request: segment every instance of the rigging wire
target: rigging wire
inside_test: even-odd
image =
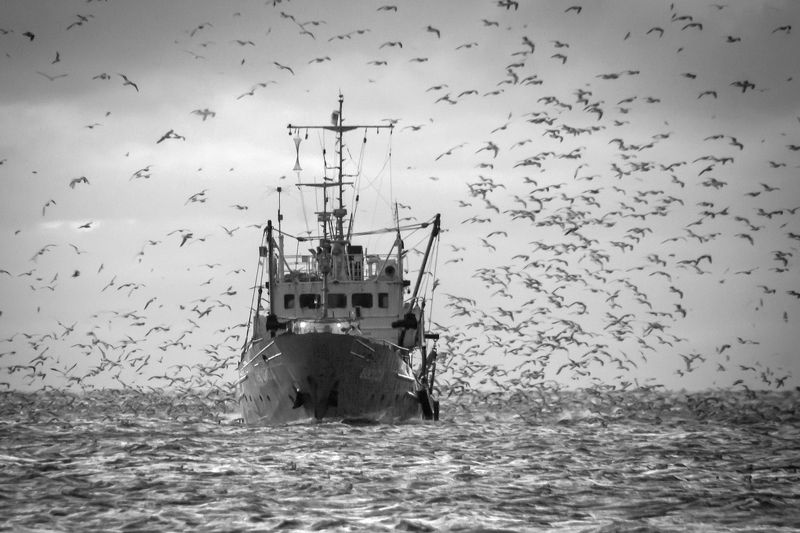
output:
[[[429,303],[433,308],[435,294],[437,287],[437,274],[440,244],[440,237],[438,234],[435,239],[433,257],[432,280],[433,280],[430,293]],[[431,331],[432,321],[432,310],[427,314],[428,322],[427,329]]]
[[[388,165],[389,187],[389,194],[390,202],[392,202],[394,198],[393,191],[393,183],[392,160],[392,148],[393,134],[394,128],[390,126],[389,131],[389,139],[388,144],[387,159],[386,164]],[[399,227],[399,210],[396,204],[394,205],[396,223]]]
[[[367,139],[367,130],[365,129],[360,151],[355,178],[354,180],[353,195],[351,199],[351,204],[353,207],[348,224],[347,239],[349,240],[351,235],[360,197],[359,192],[361,184],[361,180],[363,175],[363,164]]]
[[[372,179],[368,179],[367,183],[361,189],[369,189],[375,192],[376,198],[375,205],[380,201],[391,210],[394,209],[392,201],[391,191],[388,199],[379,186],[375,186],[382,183],[381,177],[384,176],[387,170],[390,166],[391,152],[391,136],[389,142],[389,148],[381,166]],[[375,219],[381,211],[380,209],[374,209],[372,213],[372,217],[367,226],[375,227],[376,223]],[[393,216],[392,224],[396,226],[396,220]]]
[[[300,191],[300,200],[303,216],[304,221],[308,234],[312,234],[309,225],[305,201],[303,192],[303,188],[300,184],[300,170],[296,170],[296,175],[297,187]],[[305,135],[305,139],[309,138],[308,137],[308,132],[306,129]],[[298,146],[298,163],[299,161],[299,144]],[[295,132],[299,135],[299,129]]]
[[[263,278],[265,269],[264,266],[265,259],[262,258],[259,252],[255,276],[254,290],[251,296],[251,300],[250,305],[251,315],[247,325],[246,332],[244,336],[244,343],[242,349],[243,354],[250,337],[249,335],[251,326],[253,322],[257,318],[254,313],[260,305],[260,300],[255,308],[254,305],[256,298],[260,296],[258,289],[263,285]],[[264,246],[266,241],[266,229],[265,227],[262,237],[262,246]]]

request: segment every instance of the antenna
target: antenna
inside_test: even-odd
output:
[[[279,185],[277,188],[278,196],[278,227],[279,233],[281,230],[281,221],[283,220],[283,216],[281,210],[281,195],[282,189]]]

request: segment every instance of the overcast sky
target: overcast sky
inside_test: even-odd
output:
[[[672,388],[798,386],[800,299],[800,87],[800,4],[791,1],[737,2],[499,2],[494,1],[382,2],[5,1],[0,4],[0,250],[0,375],[10,386],[26,388],[84,382],[100,385],[164,385],[158,375],[191,375],[182,365],[222,366],[209,381],[231,382],[248,312],[262,224],[275,216],[280,185],[287,230],[301,234],[316,204],[292,185],[322,176],[319,147],[331,140],[302,132],[300,177],[292,171],[296,155],[286,124],[326,124],[342,92],[349,124],[396,124],[393,133],[367,131],[358,223],[385,225],[392,199],[413,208],[399,214],[422,221],[441,211],[444,225],[432,319],[452,333],[444,378],[453,381],[465,364],[514,366],[570,385],[660,383]],[[349,154],[358,161],[362,134],[353,133]]]

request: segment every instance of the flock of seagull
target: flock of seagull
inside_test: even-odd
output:
[[[664,94],[632,94],[647,66],[584,73],[583,82],[566,91],[550,92],[560,71],[580,61],[581,48],[570,43],[570,34],[549,41],[513,24],[518,2],[489,2],[485,18],[473,21],[477,32],[513,32],[517,49],[497,59],[502,75],[487,88],[456,87],[451,80],[434,80],[420,91],[432,114],[462,108],[469,115],[477,98],[493,99],[496,123],[475,126],[481,141],[463,141],[429,158],[430,169],[460,166],[468,177],[445,220],[446,231],[434,327],[443,333],[438,347],[441,387],[451,394],[477,387],[523,390],[553,379],[571,379],[582,384],[620,389],[653,385],[643,368],[655,360],[674,362],[666,371],[681,379],[699,370],[719,376],[720,386],[784,388],[793,376],[784,369],[759,360],[759,352],[769,339],[710,331],[712,348],[682,335],[710,318],[695,310],[703,290],[725,295],[725,288],[757,296],[757,303],[746,311],[753,321],[778,319],[786,332],[800,310],[797,260],[800,224],[796,171],[800,166],[800,118],[787,123],[787,132],[674,132],[668,116],[653,109],[666,104]],[[121,280],[100,263],[98,294],[115,294],[128,307],[96,312],[88,321],[59,319],[49,332],[12,332],[0,341],[0,370],[5,388],[45,386],[54,383],[86,390],[100,383],[140,389],[228,387],[244,339],[245,323],[220,325],[214,319],[241,321],[247,312],[239,302],[249,282],[241,265],[204,264],[200,268],[225,270],[225,289],[202,295],[223,277],[218,275],[196,288],[198,297],[175,303],[168,294],[153,294],[145,279]],[[735,77],[710,87],[701,72],[685,71],[673,83],[694,82],[686,107],[728,100],[728,107],[747,106],[747,98],[768,98],[777,81]],[[664,20],[620,35],[621,46],[654,47],[663,39],[673,48],[683,34],[710,31],[712,14],[696,15],[666,4]],[[270,22],[289,26],[331,54],[310,59],[304,68],[332,61],[336,44],[370,37],[369,27],[336,34],[322,19],[300,22],[293,3],[275,1]],[[75,258],[92,253],[66,241],[43,245],[30,259],[31,268],[17,273],[0,268],[0,287],[25,281],[33,293],[57,297],[59,276],[45,273],[53,249],[73,247]],[[429,64],[447,37],[447,25],[421,23],[414,39],[432,39],[429,57],[419,57],[393,35],[373,42],[376,53],[408,53],[406,63]],[[147,248],[203,246],[209,236],[181,227],[144,242],[136,259],[142,263]],[[202,52],[215,45],[201,37],[224,23],[215,20],[184,29],[181,42],[195,61],[207,60]],[[404,124],[402,119],[385,119],[397,124],[397,135],[413,139],[433,128],[427,124]],[[240,227],[220,226],[213,237],[255,239],[258,223],[235,236]],[[167,126],[154,144],[191,143],[191,137]],[[793,39],[791,24],[765,29],[760,40]],[[24,28],[1,28],[0,43],[20,35],[35,45],[38,36]],[[254,97],[278,81],[254,82],[246,92],[231,95],[232,102]],[[167,326],[148,314],[166,305],[182,317]],[[446,44],[459,54],[490,46],[479,39]],[[94,15],[80,14],[64,25],[71,33],[98,21]],[[759,165],[750,185],[739,182],[745,157]],[[198,208],[210,198],[208,188],[187,197],[183,208]],[[203,107],[187,111],[202,122],[218,120],[218,111]],[[524,92],[526,109],[507,111],[503,99]],[[563,9],[564,24],[596,7],[575,5]],[[151,179],[153,163],[127,174],[127,182]],[[286,77],[295,78],[300,67],[275,60],[270,64]],[[382,5],[375,10],[382,17],[401,17],[404,5]],[[384,56],[364,62],[372,69],[392,68],[396,60]],[[117,79],[139,95],[144,88],[133,77],[116,72]],[[93,186],[85,175],[67,182],[72,190]],[[42,200],[41,218],[59,205],[51,198]],[[55,85],[68,75],[35,71]],[[447,280],[453,271],[472,281],[464,286]],[[238,47],[256,47],[253,38],[231,38]],[[716,35],[721,41],[738,47],[737,35]],[[249,206],[238,202],[229,208],[247,214]],[[103,71],[92,79],[105,82],[115,77]],[[86,267],[70,268],[72,278],[83,276]],[[176,362],[175,353],[190,354],[189,363]],[[5,300],[1,321],[15,309]],[[680,59],[690,42],[670,52]],[[729,7],[712,3],[712,10],[722,14]],[[108,334],[112,323],[125,333]],[[430,174],[432,186],[444,180]],[[546,70],[533,67],[551,61]]]

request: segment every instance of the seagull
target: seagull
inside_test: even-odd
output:
[[[77,184],[82,183],[89,184],[89,180],[84,176],[80,176],[82,177],[72,179],[69,184],[70,188],[74,189]]]
[[[437,38],[440,38],[441,36],[440,30],[430,25],[429,24],[426,28],[426,31],[436,34]]]
[[[206,22],[201,24],[200,24],[196,27],[193,29],[189,31],[190,37],[193,37],[197,31],[204,29],[208,27],[213,27],[213,26],[210,22]]]
[[[288,66],[284,65],[281,64],[275,61],[273,61],[273,64],[277,66],[278,68],[289,71],[293,76],[295,74],[292,68]]]
[[[42,214],[44,217],[46,209],[46,208],[52,205],[56,205],[56,204],[55,200],[51,199],[50,198],[44,205],[42,209]]]
[[[31,259],[32,261],[36,262],[37,258],[47,252],[51,248],[57,246],[56,244],[47,244],[40,249]],[[29,275],[34,271],[31,271],[31,273],[20,274],[19,276],[25,275]]]
[[[147,165],[147,166],[138,170],[134,172],[129,180],[138,179],[138,178],[147,179],[151,177],[150,169],[152,165]]]
[[[170,139],[176,139],[185,140],[185,137],[178,134],[174,132],[175,131],[171,129],[163,135],[161,137],[156,143],[156,144],[160,143],[165,140]]]
[[[194,114],[201,116],[203,121],[204,121],[209,117],[215,117],[216,113],[206,108],[204,109],[196,109],[190,112]]]
[[[77,14],[78,20],[70,24],[66,29],[69,30],[73,27],[76,26],[80,26],[89,21],[89,18],[94,18],[94,16],[90,14],[90,15],[85,16],[83,15]]]
[[[133,82],[124,74],[118,73],[119,76],[123,78],[124,82],[123,81],[123,86],[131,85],[138,93],[139,89],[137,84]]]
[[[480,152],[484,150],[492,151],[494,154],[494,158],[496,158],[499,152],[499,147],[494,143],[490,141],[487,141],[486,146],[483,147],[479,149],[474,153],[476,153]]]
[[[751,89],[755,89],[755,84],[752,83],[747,80],[742,80],[740,81],[736,81],[731,83],[730,85],[732,86],[741,88],[743,94],[746,92],[748,88]]]
[[[47,74],[40,71],[36,71],[36,73],[46,78],[51,82],[57,79],[62,78],[68,76],[68,74],[67,73],[55,75],[53,76]]]
[[[437,161],[443,157],[447,155],[452,155],[454,150],[455,150],[462,147],[467,143],[462,143],[458,145],[439,155],[434,159],[437,160]]]
[[[206,193],[208,189],[203,189],[203,190],[190,196],[185,203],[185,205],[186,205],[191,202],[196,202],[203,203],[206,201],[205,194]]]

